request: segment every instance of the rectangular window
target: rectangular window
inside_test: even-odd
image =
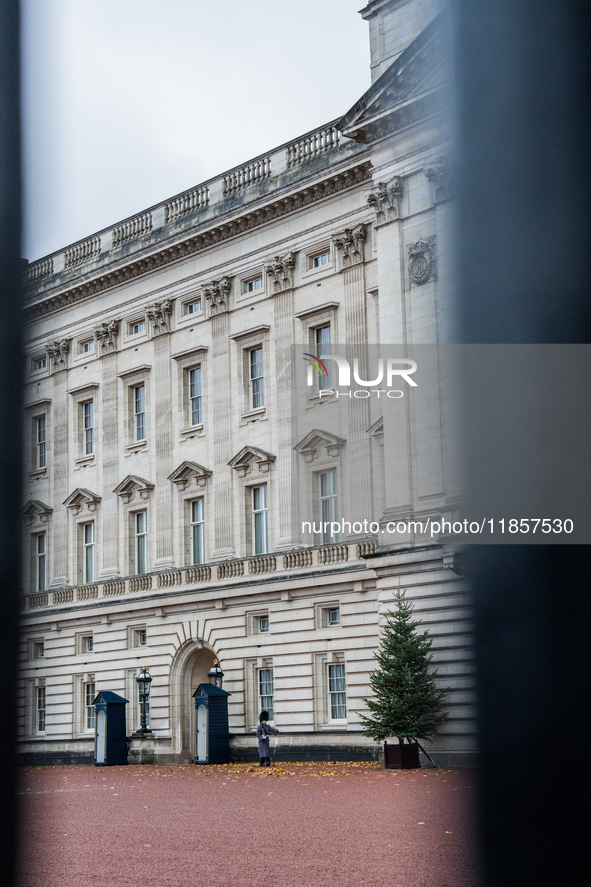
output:
[[[94,640],[93,635],[81,637],[80,641],[81,651],[83,654],[93,652],[94,648]]]
[[[258,633],[269,633],[269,619],[268,615],[258,616]]]
[[[322,627],[332,627],[340,625],[340,607],[332,607],[330,608],[326,608],[322,610]]]
[[[268,522],[267,499],[267,485],[252,488],[252,512],[254,531],[254,554],[264,554],[268,552]]]
[[[320,497],[322,529],[322,539],[323,543],[332,543],[338,541],[338,533],[333,533],[331,524],[338,521],[337,484],[337,473],[335,469],[331,471],[320,474]]]
[[[259,711],[266,710],[269,714],[269,720],[274,721],[273,702],[274,687],[273,682],[273,668],[262,668],[258,670],[258,683]]]
[[[191,548],[192,564],[200,564],[204,563],[204,499],[199,499],[191,502]]]
[[[315,268],[323,267],[331,262],[331,255],[330,250],[321,254],[317,255],[312,258],[312,267]]]
[[[41,416],[36,419],[36,465],[37,469],[46,468],[46,416]]]
[[[44,658],[44,641],[38,641],[33,643],[32,654],[31,658],[36,659]]]
[[[36,536],[36,580],[35,584],[37,592],[45,591],[46,587],[46,534],[43,533]]]
[[[84,684],[84,730],[94,730],[95,726],[95,711],[94,700],[96,697],[95,686],[95,682],[88,682]]]
[[[133,389],[134,405],[134,419],[135,441],[145,440],[145,385],[141,384]]]
[[[94,557],[95,535],[95,523],[91,522],[83,525],[83,582],[86,584],[94,581]]]
[[[250,293],[258,291],[263,288],[263,281],[261,277],[251,280],[246,283],[246,292]]]
[[[328,697],[330,717],[331,720],[344,720],[346,717],[346,697],[345,664],[328,664]]]
[[[147,646],[147,633],[146,629],[140,629],[135,631],[135,646],[139,647],[140,646]]]
[[[317,357],[321,359],[325,355],[331,353],[331,330],[330,325],[325,325],[314,330],[315,349]],[[325,366],[329,375],[319,375],[319,389],[323,389],[332,388],[332,380],[329,366]]]
[[[47,359],[44,355],[44,357],[36,359],[34,362],[34,369],[36,370],[40,370],[46,368],[47,364]]]
[[[45,733],[46,727],[46,690],[45,686],[38,686],[35,693],[36,699],[36,718],[35,727],[37,733]]]
[[[94,351],[95,345],[94,340],[90,340],[85,342],[81,343],[81,353],[89,353]]]
[[[186,314],[190,315],[197,313],[201,311],[201,301],[200,299],[193,302],[188,303],[186,306]]]
[[[131,325],[131,334],[136,335],[145,331],[145,321],[139,321]]]
[[[202,420],[202,406],[201,383],[201,368],[197,367],[189,371],[189,406],[190,424],[193,426],[201,424]]]
[[[264,391],[263,368],[263,352],[262,347],[253,348],[249,353],[250,384],[251,400],[251,408],[256,409],[264,406]]]
[[[93,401],[88,402],[83,404],[83,419],[84,441],[84,455],[92,455],[94,451],[93,446],[94,414]]]
[[[147,569],[147,512],[143,511],[135,514],[135,570],[136,574],[141,574],[146,573]]]

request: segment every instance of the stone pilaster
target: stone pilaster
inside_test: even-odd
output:
[[[232,478],[228,463],[233,454],[231,442],[232,391],[228,343],[229,327],[228,303],[230,292],[230,282],[228,278],[223,278],[204,290],[205,297],[210,306],[212,343],[211,360],[213,406],[214,461],[213,466],[213,480],[215,519],[215,544],[212,558],[217,560],[235,557],[235,552],[233,533]]]
[[[364,251],[367,233],[364,225],[358,225],[335,238],[335,245],[339,252],[343,278],[345,329],[345,342],[359,361],[360,373],[365,373],[367,368],[367,322],[365,280]],[[350,493],[347,501],[339,490],[339,499],[344,502],[347,512],[343,510],[338,517],[352,522],[372,519],[371,506],[372,474],[370,446],[367,430],[370,425],[370,413],[368,399],[351,399],[348,408],[348,425],[346,455],[349,467]]]
[[[57,587],[70,584],[68,572],[69,555],[68,510],[62,504],[69,494],[68,404],[67,399],[67,358],[69,351],[70,339],[52,343],[47,348],[53,380],[53,407],[51,433],[51,447],[49,455],[53,481],[53,500],[55,504],[52,523],[53,541],[50,561],[51,565],[50,587]]]
[[[168,477],[173,467],[171,460],[172,456],[172,400],[170,354],[170,336],[160,320],[160,324],[157,328],[160,334],[154,338],[154,377],[153,384],[155,389],[156,477],[155,503],[156,509],[155,519],[156,529],[156,558],[153,564],[156,570],[168,569],[174,565],[172,530],[172,488]]]
[[[101,395],[101,447],[99,455],[102,467],[101,538],[102,536],[102,567],[99,573],[99,578],[104,579],[118,577],[121,573],[118,540],[118,498],[113,491],[119,481],[119,449],[117,352],[105,350],[101,363],[102,374]],[[102,347],[104,341],[99,338]]]
[[[278,550],[292,549],[299,544],[299,537],[294,526],[294,513],[293,480],[295,476],[293,466],[295,456],[292,446],[292,356],[294,296],[292,287],[277,293],[274,297],[274,331],[276,382],[276,447],[277,457],[274,467],[274,491],[278,510],[277,531],[275,546]]]

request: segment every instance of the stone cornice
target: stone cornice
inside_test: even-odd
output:
[[[312,182],[296,191],[277,198],[262,206],[245,207],[240,215],[217,224],[210,224],[201,231],[194,229],[180,241],[162,248],[149,255],[134,259],[123,266],[103,273],[81,283],[66,286],[60,291],[28,306],[25,310],[27,320],[34,320],[77,302],[201,251],[233,237],[238,236],[287,214],[298,210],[361,182],[367,181],[371,176],[371,162],[367,159],[354,166],[337,172],[319,181]]]

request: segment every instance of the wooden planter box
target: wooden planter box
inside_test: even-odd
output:
[[[384,767],[387,769],[411,769],[420,767],[418,743],[404,744],[389,744],[385,741],[384,746]]]

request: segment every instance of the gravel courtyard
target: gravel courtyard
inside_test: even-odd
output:
[[[22,807],[21,887],[243,887],[260,884],[287,887],[476,887],[473,798],[475,778],[473,771],[445,770],[386,771],[371,763],[332,764],[277,764],[267,769],[252,765],[196,766],[122,766],[118,767],[64,766],[22,769],[20,790]]]

